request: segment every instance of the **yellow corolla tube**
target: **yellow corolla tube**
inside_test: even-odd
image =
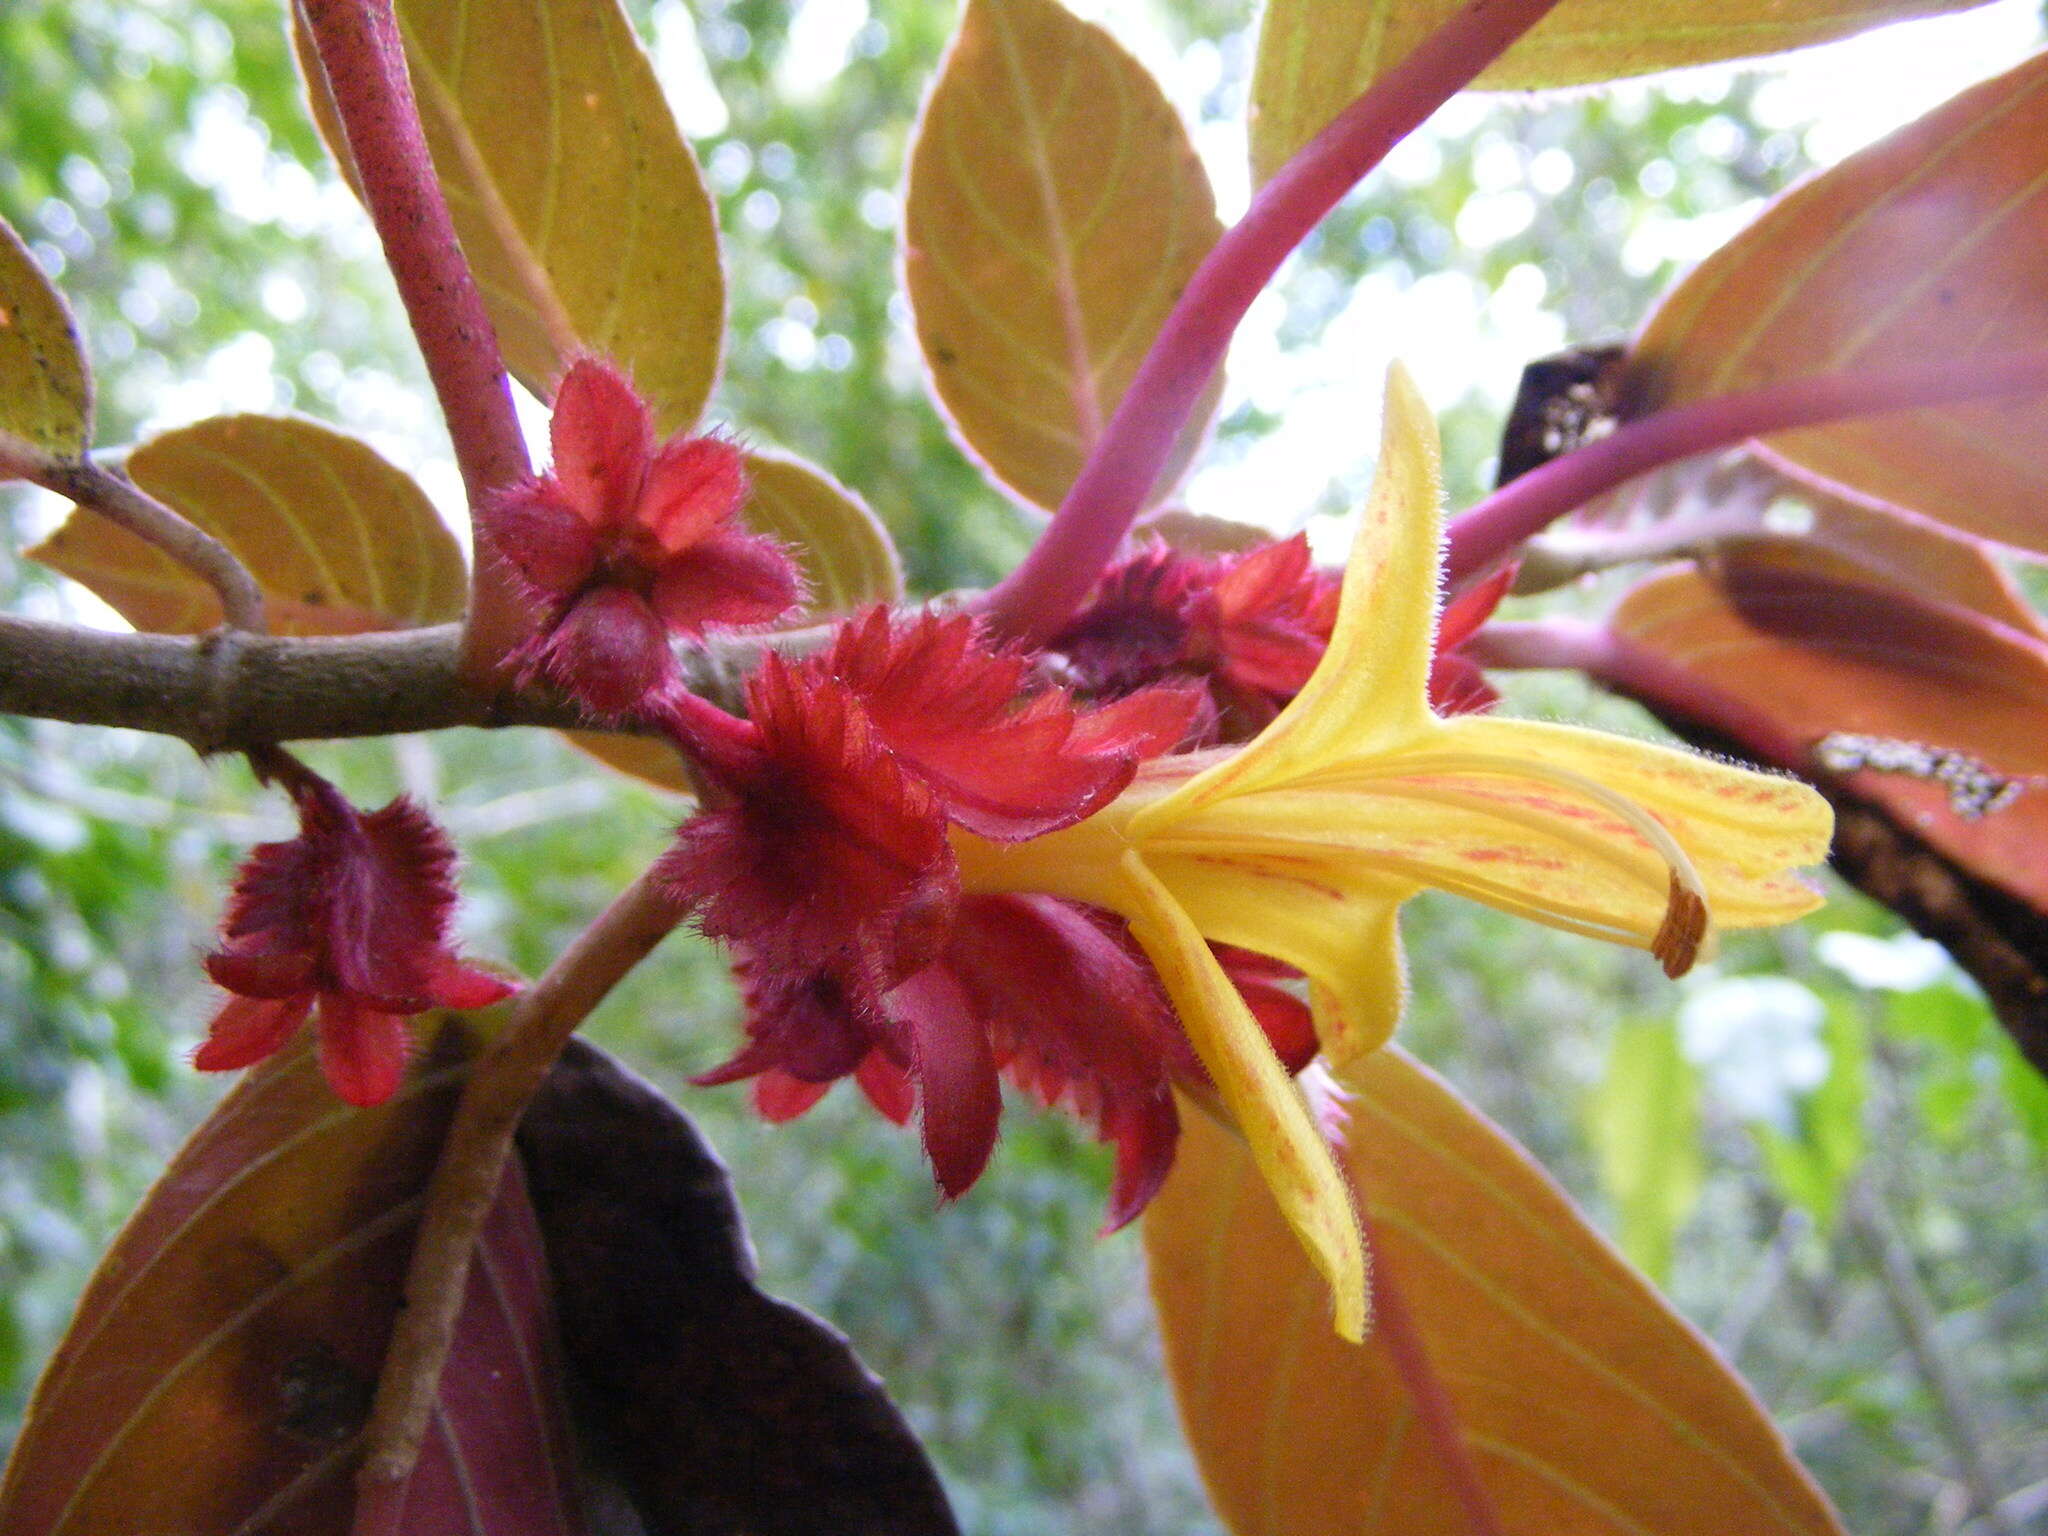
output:
[[[1367,1318],[1366,1258],[1345,1183],[1304,1102],[1207,946],[1228,942],[1282,960],[1307,976],[1323,1053],[1340,1078],[1346,1065],[1386,1041],[1400,1015],[1405,985],[1396,916],[1403,900],[1432,886],[1565,930],[1651,950],[1673,977],[1688,969],[1716,928],[1784,923],[1814,908],[1820,897],[1793,872],[1823,859],[1832,827],[1827,802],[1805,785],[1671,748],[1586,729],[1473,715],[1439,719],[1427,702],[1439,596],[1440,490],[1435,425],[1408,376],[1396,366],[1389,379],[1381,460],[1345,574],[1338,618],[1326,653],[1300,695],[1253,741],[1239,750],[1158,761],[1114,805],[1070,830],[1005,848],[958,839],[968,889],[1044,891],[1109,907],[1129,919],[1276,1198],[1332,1287],[1338,1331],[1358,1338]]]

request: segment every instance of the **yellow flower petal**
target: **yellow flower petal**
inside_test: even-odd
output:
[[[1305,687],[1256,740],[1134,818],[1132,834],[1141,839],[1193,809],[1308,772],[1333,757],[1369,754],[1396,746],[1436,724],[1427,702],[1438,607],[1441,486],[1438,438],[1433,418],[1405,370],[1397,362],[1388,372],[1380,461],[1346,568],[1338,616],[1329,645]]]
[[[1400,1019],[1407,987],[1397,925],[1400,906],[1419,887],[1368,874],[1352,860],[1337,868],[1329,859],[1294,864],[1257,858],[1185,857],[1161,850],[1145,854],[1147,865],[1173,894],[1197,929],[1211,940],[1255,950],[1302,971],[1311,981],[1316,1030],[1325,1057],[1339,1067],[1385,1044]]]
[[[1441,722],[1442,736],[1427,750],[1455,750],[1541,761],[1593,779],[1644,806],[1682,836],[1697,838],[1694,854],[1714,853],[1736,867],[1763,871],[1816,863],[1825,857],[1832,830],[1832,814],[1825,799],[1801,781],[1730,764],[1697,752],[1576,726],[1471,715]]]
[[[1280,1065],[1257,1022],[1187,914],[1134,852],[1122,858],[1133,933],[1150,957],[1192,1042],[1248,1143],[1255,1162],[1306,1249],[1332,1288],[1337,1332],[1354,1341],[1362,1339],[1369,1313],[1366,1255],[1358,1220],[1347,1186],[1296,1085]]]

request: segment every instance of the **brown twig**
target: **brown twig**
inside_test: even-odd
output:
[[[461,637],[456,625],[343,637],[244,637],[229,651],[219,635],[199,637],[106,632],[0,614],[0,713],[153,732],[184,740],[203,754],[271,742],[390,735],[460,726],[592,728],[577,707],[546,689],[524,688],[486,694],[469,687],[459,672]],[[830,631],[821,628],[727,637],[684,653],[680,668],[689,690],[728,707],[738,707],[740,680],[765,647],[796,655],[815,648]]]
[[[420,121],[391,0],[296,0],[337,110],[362,198],[373,220],[442,409],[472,512],[489,493],[530,474],[530,463],[516,417],[497,337],[458,241]],[[486,691],[498,682],[499,662],[531,621],[503,570],[487,559],[474,563],[462,668],[471,685]]]
[[[268,629],[263,594],[250,572],[226,545],[132,483],[84,457],[69,459],[50,454],[12,435],[0,431],[0,480],[16,477],[69,498],[137,536],[204,580],[217,596],[227,625],[237,631],[260,635]]]
[[[496,1195],[519,1120],[570,1036],[605,996],[676,927],[681,915],[650,874],[644,874],[605,910],[514,1005],[502,1032],[473,1066],[434,1174],[405,1285],[404,1302],[383,1368],[366,1435],[367,1454],[358,1476],[359,1499],[365,1509],[381,1509],[392,1487],[410,1476],[429,1425],[479,1231]]]

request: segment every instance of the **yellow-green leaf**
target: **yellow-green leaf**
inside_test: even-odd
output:
[[[545,400],[566,363],[583,352],[608,356],[627,368],[665,433],[687,428],[699,418],[716,380],[724,322],[724,285],[710,194],[618,0],[399,0],[396,7],[423,121],[457,230],[514,376]],[[345,172],[350,167],[332,104],[301,25],[294,29],[315,119]]]
[[[91,384],[75,325],[65,303],[14,230],[0,219],[0,429],[44,450],[74,458],[89,446],[92,417]]]
[[[1281,1219],[1240,1142],[1193,1112],[1171,1177],[1144,1222],[1170,1373],[1187,1433],[1220,1515],[1235,1536],[1401,1536],[1468,1529],[1437,1444],[1392,1362],[1393,1291],[1482,1486],[1510,1536],[1613,1531],[1675,1536],[1841,1535],[1841,1527],[1756,1400],[1702,1339],[1586,1223],[1528,1156],[1427,1071],[1391,1048],[1367,1058],[1354,1070],[1347,1159],[1371,1229],[1381,1325],[1363,1346],[1347,1346],[1327,1328],[1325,1289]]]
[[[1689,65],[1773,53],[1836,39],[1888,22],[1968,9],[1986,0],[1650,0],[1566,0],[1476,79],[1478,89],[1523,90],[1585,84]],[[1461,8],[1461,0],[1267,0],[1252,85],[1251,150],[1255,179],[1262,183],[1366,89]]]
[[[792,455],[750,449],[746,455],[752,491],[741,517],[752,530],[781,539],[794,550],[811,594],[801,622],[811,622],[880,602],[894,603],[902,597],[902,574],[895,547],[881,523],[856,494],[823,471]],[[689,794],[693,789],[673,746],[652,738],[581,731],[563,733],[572,744],[614,769],[669,791]]]
[[[250,570],[265,594],[274,631],[302,635],[354,633],[435,623],[459,618],[466,598],[461,549],[417,484],[361,441],[303,419],[240,415],[208,419],[149,440],[129,455],[127,471],[138,485],[226,544]],[[203,633],[220,623],[220,608],[209,586],[150,545],[91,511],[75,507],[65,524],[29,554],[87,586],[141,630],[176,633]]]
[[[961,442],[995,477],[1038,506],[1056,506],[1091,450],[1185,283],[1221,233],[1208,181],[1185,129],[1153,79],[1106,33],[1048,0],[971,0],[925,107],[911,155],[905,206],[905,271],[920,341],[936,392]],[[1157,488],[1170,489],[1198,445],[1216,402],[1220,379],[1197,410]]]
[[[353,1467],[430,1172],[460,1086],[468,1026],[451,1021],[426,1062],[384,1106],[358,1111],[335,1099],[304,1040],[243,1079],[182,1149],[103,1259],[38,1386],[0,1488],[0,1536],[156,1536],[168,1532],[343,1536],[351,1529]],[[405,1493],[407,1529],[428,1536],[571,1536],[581,1528],[566,1471],[557,1380],[550,1365],[545,1254],[515,1170],[486,1224],[420,1469]]]
[[[1272,531],[1261,526],[1212,515],[1196,513],[1183,507],[1169,506],[1143,519],[1133,531],[1138,538],[1155,537],[1173,549],[1201,556],[1241,553],[1271,542],[1275,536]]]
[[[563,731],[562,735],[570,744],[608,767],[661,789],[680,794],[692,794],[694,789],[685,771],[683,760],[673,746],[657,738],[593,731]]]
[[[902,574],[897,552],[881,522],[856,494],[816,466],[791,455],[753,449],[745,455],[752,493],[741,517],[752,530],[781,540],[794,551],[810,591],[805,620],[843,613],[878,602],[895,602],[902,597]]]
[[[2048,54],[1976,87],[1788,194],[1690,275],[1660,306],[1630,358],[1629,396],[1644,411],[1814,373],[1911,369],[1937,360],[2048,347]],[[2047,401],[2037,396],[1996,403],[1873,417],[1772,437],[1769,450],[1796,468],[1974,533],[2038,551],[2048,551]]]

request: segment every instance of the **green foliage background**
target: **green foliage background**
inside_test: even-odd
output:
[[[1409,930],[1416,999],[1406,1038],[1537,1153],[1739,1362],[1860,1533],[1958,1531],[1968,1516],[1965,1468],[2005,1499],[2005,1531],[2048,1518],[2048,1462],[2038,1404],[2048,1400],[2048,1229],[2040,1220],[2048,1091],[2019,1063],[1965,981],[1937,967],[1887,991],[1853,984],[1898,944],[1845,967],[1828,930],[1890,938],[1889,916],[1847,897],[1800,930],[1736,944],[1677,994],[1644,961],[1444,901],[1418,903]],[[684,1088],[733,1038],[731,991],[705,947],[675,940],[606,1007],[593,1033],[678,1094],[732,1162],[770,1282],[846,1328],[931,1442],[970,1530],[997,1536],[1214,1532],[1171,1417],[1133,1235],[1097,1243],[1105,1158],[1071,1122],[1013,1102],[995,1168],[966,1201],[939,1211],[915,1145],[841,1091],[794,1127],[756,1125],[737,1091]],[[275,0],[15,0],[0,9],[0,213],[26,234],[78,307],[101,382],[102,443],[129,441],[144,422],[220,408],[298,409],[366,433],[404,463],[432,466],[445,452],[373,243],[305,125]],[[164,742],[6,721],[0,743],[0,1436],[7,1432],[97,1250],[216,1091],[181,1063],[208,1009],[196,963],[237,851],[284,826],[237,764],[201,765]],[[719,194],[733,276],[732,342],[719,410],[858,487],[896,531],[920,591],[990,582],[1022,551],[1031,530],[968,467],[925,400],[894,279],[893,197],[918,96],[954,19],[946,0],[892,0],[855,33],[843,70],[801,103],[779,91],[794,0],[659,0],[634,12],[663,58],[694,34],[729,120],[695,145]],[[1616,254],[1634,233],[1739,209],[1804,168],[1799,132],[1755,126],[1748,76],[1472,113],[1435,139],[1441,166],[1424,182],[1376,180],[1332,219],[1283,284],[1282,346],[1309,350],[1364,276],[1461,272],[1489,289],[1533,263],[1574,341],[1624,333],[1675,271],[1633,269]],[[405,789],[436,799],[468,857],[465,922],[471,948],[534,973],[656,851],[679,809],[540,736],[464,734],[311,753],[365,801]],[[1204,120],[1241,115],[1252,19],[1243,0],[1128,0],[1110,20],[1179,57],[1210,49]],[[1485,156],[1570,153],[1572,184],[1513,239],[1462,250],[1454,233]],[[1729,978],[1765,979],[1823,1024],[1729,1064],[1682,1048],[1675,1017],[1740,1015]],[[1445,421],[1454,502],[1479,493],[1512,377],[1482,377]],[[74,612],[78,597],[12,556],[50,508],[0,496],[16,536],[0,542],[0,583],[26,612]],[[1635,712],[1558,682],[1516,686],[1512,707],[1650,729]],[[1277,419],[1247,407],[1223,423],[1213,453],[1225,462]],[[1328,510],[1342,510],[1370,470],[1333,446]]]

